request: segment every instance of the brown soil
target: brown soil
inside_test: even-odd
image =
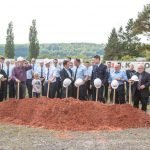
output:
[[[81,131],[94,130],[118,130],[122,129],[131,128],[150,127],[150,116],[144,112],[135,108],[128,104],[120,105],[111,105],[98,103],[90,101],[79,101],[72,98],[64,99],[48,99],[44,97],[38,99],[31,98],[33,99],[16,100],[14,99],[0,103],[0,122],[4,122],[17,124],[22,125],[28,125],[34,127],[38,127],[50,129],[61,130],[77,130]]]

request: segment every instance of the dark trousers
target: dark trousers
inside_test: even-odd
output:
[[[86,100],[86,88],[85,84],[84,84],[80,86],[79,89],[79,99],[82,100]],[[77,87],[74,86],[74,98],[77,98]]]
[[[104,86],[101,86],[98,90],[98,101],[105,103],[104,96],[103,91],[104,93]],[[96,99],[96,89],[93,85],[92,90],[92,100],[95,101]]]
[[[33,97],[38,98],[40,97],[40,93],[34,92],[33,93]]]
[[[68,88],[68,97],[73,97],[73,91],[72,93],[73,89],[73,85],[71,84]],[[62,87],[62,98],[66,98],[66,88],[64,87]]]
[[[142,97],[141,94],[140,90],[136,90],[134,96],[134,107],[139,108],[139,102],[140,100],[142,105],[141,109],[144,111],[145,111],[147,110],[147,106],[149,97]]]
[[[32,98],[32,79],[27,79],[26,82],[27,89],[29,98]]]
[[[42,87],[42,96],[44,96],[44,80],[41,81]]]
[[[0,102],[2,102],[4,98],[4,91],[5,89],[4,82],[1,82],[0,87]]]
[[[126,81],[127,85],[127,100],[129,103],[129,83],[127,82]],[[133,92],[133,86],[131,86],[131,95]],[[131,101],[132,99],[132,103],[134,98],[132,94],[131,99],[132,97]]]
[[[106,83],[105,86],[105,96],[104,94],[105,97],[106,102],[108,99],[108,91],[109,83]]]
[[[86,91],[87,99],[90,100],[92,95],[92,88],[91,90],[90,85],[91,81],[89,80],[85,83],[86,87]]]
[[[115,94],[115,104],[124,104],[125,102],[125,97],[124,84],[122,85],[118,85],[120,86],[116,89]],[[112,94],[114,97],[113,93],[114,95],[114,90],[112,90]]]
[[[3,82],[4,90],[4,98],[6,101],[7,97],[7,80]]]
[[[61,92],[62,94],[61,87],[61,80],[59,76],[57,79],[56,77],[57,90],[57,98],[61,98]]]
[[[19,87],[18,87],[18,83],[15,83],[15,84],[16,98],[18,98],[18,88],[19,88],[19,99],[21,99],[25,98],[26,90],[26,82],[20,82],[19,85]]]
[[[55,98],[57,88],[57,84],[55,81],[54,83],[50,83],[49,94],[49,98]],[[46,82],[44,86],[44,96],[47,96],[48,84],[48,82]]]
[[[9,90],[9,98],[15,98],[15,87],[13,79],[12,81],[11,79],[8,83],[9,88],[8,86]]]

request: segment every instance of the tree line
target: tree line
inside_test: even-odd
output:
[[[150,44],[144,44],[140,42],[140,37],[139,35],[145,36],[146,37],[148,42],[150,41],[150,4],[146,4],[148,5],[145,5],[143,11],[138,13],[137,19],[133,20],[132,18],[130,19],[129,20],[127,24],[124,29],[122,26],[117,31],[116,28],[114,28],[112,29],[109,39],[108,37],[108,42],[104,50],[105,53],[104,58],[106,60],[132,60],[136,57],[144,57],[148,60],[150,60]]]
[[[38,32],[37,34],[36,24],[36,20],[32,20],[32,25],[30,26],[29,33],[29,49],[28,58],[37,58],[39,55],[39,48],[40,50],[39,42],[37,36]],[[7,58],[14,58],[15,56],[15,50],[14,39],[13,26],[13,22],[11,21],[8,25],[6,40],[6,42],[4,50],[5,56]]]

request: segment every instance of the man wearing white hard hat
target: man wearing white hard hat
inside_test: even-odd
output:
[[[118,89],[117,87],[116,92],[115,103],[118,104],[124,104],[125,102],[125,97],[124,82],[129,80],[127,78],[127,77],[125,73],[125,72],[120,70],[121,68],[120,69],[120,64],[115,64],[114,67],[114,72],[112,73],[110,73],[109,82],[110,85],[111,83],[113,80],[117,80],[119,84]],[[113,91],[112,89],[112,93],[114,93]],[[109,86],[109,87],[110,88],[112,86]]]
[[[42,87],[42,96],[44,96],[44,80],[45,82],[44,73],[45,71],[44,60],[40,60],[39,65],[37,68],[36,72],[39,74],[39,77],[41,81]]]
[[[144,111],[148,110],[147,109],[147,106],[150,93],[149,89],[150,83],[150,73],[146,72],[143,64],[139,64],[138,66],[136,75],[137,75],[139,80],[138,82],[134,82],[133,89],[134,103],[134,107],[139,108],[139,101],[141,101],[142,107],[141,109]]]
[[[26,72],[31,69],[32,69],[32,66],[30,65],[25,65],[25,59],[22,57],[18,57],[17,60],[17,65],[13,68],[12,73],[12,78],[15,82],[15,88],[17,93],[17,89],[19,88],[19,95],[19,99],[21,99],[25,98],[26,86],[26,78],[27,80]],[[17,86],[19,85],[19,87]],[[17,97],[17,94],[16,95]]]
[[[56,94],[57,87],[56,78],[56,72],[57,74],[56,69],[55,67],[50,65],[50,63],[51,63],[49,59],[45,59],[44,62],[45,66],[44,79],[45,77],[44,91],[44,95],[50,97],[50,98],[54,98]],[[49,86],[50,88],[47,87]],[[48,90],[49,88],[49,92]],[[48,92],[48,96],[47,94]]]
[[[72,71],[69,67],[70,62],[68,60],[64,60],[63,63],[64,68],[60,71],[61,80],[62,88],[62,98],[65,98],[66,94],[66,89],[67,88],[63,87],[63,83],[65,79],[70,79],[72,82],[73,78],[73,72]],[[73,89],[73,85],[71,83],[68,88],[68,97],[73,97],[72,93]]]

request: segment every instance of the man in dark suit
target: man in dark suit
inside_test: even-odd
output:
[[[2,102],[5,98],[5,89],[6,91],[5,86],[5,82],[7,81],[8,77],[5,72],[1,67],[2,66],[0,63],[0,75],[4,77],[1,77],[0,80],[0,102]]]
[[[63,87],[63,81],[67,78],[68,78],[72,81],[73,74],[71,69],[69,67],[69,61],[68,60],[64,60],[63,63],[63,67],[64,67],[60,72],[61,81],[62,87],[62,98],[65,98],[66,92],[66,88]],[[72,96],[73,85],[73,81],[70,86],[69,84],[68,91],[68,97],[72,97],[73,95]]]
[[[126,70],[126,73],[128,80],[131,79],[132,76],[135,75],[136,71],[134,69],[134,65],[132,64],[130,64],[130,68]],[[127,101],[129,101],[129,84],[130,83],[126,82],[127,86]],[[133,85],[131,88],[133,94]],[[132,99],[133,101],[133,96]]]
[[[102,85],[98,92],[99,93],[98,96],[98,100],[104,103],[105,103],[104,96],[104,87],[107,82],[108,82],[107,68],[108,67],[100,62],[100,57],[101,56],[98,55],[94,56],[94,60],[95,64],[93,67],[92,75],[91,78],[92,94],[92,99],[95,100],[96,98],[96,89],[94,85],[94,80],[97,78],[101,79],[102,83]]]
[[[130,68],[126,70],[126,74],[128,79],[131,79],[132,76],[135,75],[136,71],[134,69],[134,65],[132,64],[130,64]]]
[[[136,74],[138,76],[139,80],[139,81],[134,83],[133,88],[134,105],[134,107],[139,108],[139,101],[141,101],[142,107],[141,109],[144,111],[148,110],[147,109],[147,107],[149,96],[150,92],[149,94],[150,79],[150,75],[149,73],[145,71],[144,66],[143,64],[139,64],[138,66],[138,70]]]

